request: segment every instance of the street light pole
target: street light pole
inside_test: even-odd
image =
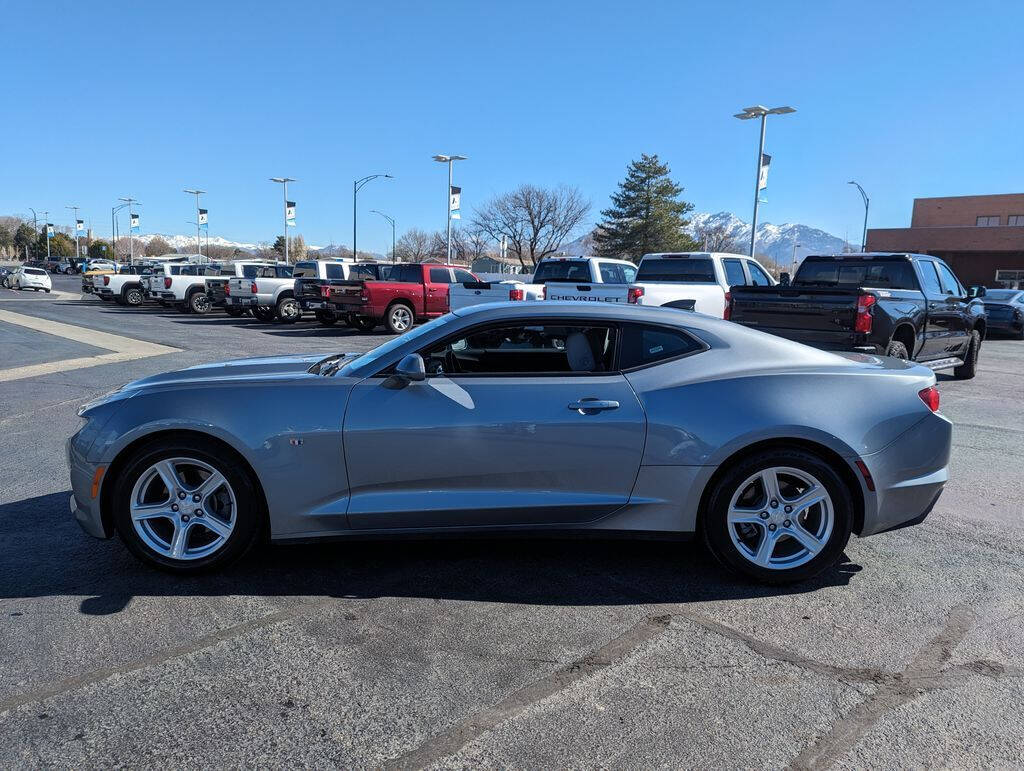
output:
[[[862,186],[855,181],[849,181],[848,184],[855,185],[861,194],[864,204],[864,223],[863,225],[861,251],[866,251],[866,234],[868,218],[869,204],[869,198]]]
[[[72,209],[74,214],[73,225],[73,231],[75,235],[76,249],[76,259],[80,258],[80,241],[78,233],[78,220],[77,213],[80,207],[76,206],[70,205],[65,207],[71,209]]]
[[[285,263],[289,262],[288,253],[288,218],[287,214],[288,204],[288,199],[287,188],[288,182],[297,181],[295,179],[283,177],[273,177],[270,181],[283,184],[283,195],[284,207],[283,211],[284,233],[284,251]]]
[[[377,210],[371,210],[371,213],[377,213],[391,223],[392,231],[392,262],[397,262],[396,252],[395,223],[395,219],[384,213]]]
[[[47,222],[48,216],[48,211],[43,211],[44,227],[46,236],[47,262],[50,258],[50,244],[49,223]]]
[[[186,189],[182,191],[188,194],[194,194],[196,197],[196,210],[197,250],[200,256],[202,256],[202,244],[200,236],[200,195],[206,192],[198,189]]]
[[[129,211],[129,245],[130,249],[129,260],[129,265],[134,265],[134,245],[132,233],[132,219],[133,215],[132,208],[134,204],[142,205],[141,203],[129,196],[130,197],[122,197],[118,200],[125,201]]]
[[[737,119],[746,120],[760,117],[760,136],[755,178],[754,202],[749,257],[754,258],[756,239],[756,233],[758,214],[760,183],[766,131],[766,119],[768,115],[786,114],[796,112],[794,108],[787,106],[778,107],[770,109],[760,105],[756,105],[751,107],[743,108],[743,112],[734,115]]]
[[[442,163],[447,163],[448,167],[448,186],[446,198],[447,219],[446,242],[447,261],[450,265],[452,259],[451,240],[451,194],[453,178],[453,162],[461,160],[466,160],[467,156],[438,154],[433,156],[433,160]]]
[[[382,177],[392,179],[393,177],[389,174],[373,174],[354,181],[353,184],[353,258],[358,261],[357,242],[357,192],[371,180]]]

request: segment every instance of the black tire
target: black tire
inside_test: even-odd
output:
[[[203,315],[209,312],[212,306],[210,300],[203,291],[195,291],[188,297],[187,302],[189,311],[198,315]]]
[[[888,345],[887,350],[885,355],[890,357],[908,361],[910,357],[906,347],[903,343],[895,340],[891,340]]]
[[[955,378],[963,380],[975,378],[978,360],[980,355],[981,340],[981,336],[978,330],[972,330],[970,336],[970,340],[964,360],[964,364],[953,369],[953,373]]]
[[[349,325],[359,331],[364,332],[369,332],[375,329],[377,325],[376,321],[372,319],[355,317],[351,317],[347,320]]]
[[[253,317],[260,321],[269,322],[274,320],[276,313],[275,308],[260,306],[252,306],[251,310]]]
[[[407,304],[400,302],[394,302],[387,310],[385,314],[384,323],[387,330],[392,334],[402,334],[412,328],[415,323],[415,318],[413,309]]]
[[[297,300],[291,296],[286,296],[280,298],[275,307],[275,315],[278,321],[285,324],[291,324],[295,323],[301,319],[302,312]]]
[[[705,543],[714,556],[726,567],[762,583],[781,584],[806,580],[829,568],[839,560],[848,541],[852,530],[854,501],[850,491],[833,467],[816,455],[804,450],[779,448],[765,450],[743,459],[727,470],[717,481],[701,518],[701,529]],[[832,528],[824,544],[812,559],[793,567],[761,567],[742,554],[730,535],[730,528],[751,527],[752,537],[767,538],[769,526],[773,531],[783,525],[769,525],[761,527],[753,525],[729,525],[728,510],[733,497],[750,477],[772,467],[785,467],[804,472],[820,482],[832,501]],[[783,542],[780,537],[777,542],[787,544],[787,548],[799,548],[795,539],[788,538]],[[784,498],[771,512],[785,517],[780,508],[786,504]]]
[[[45,293],[49,293],[52,291],[49,289],[44,289]]]
[[[230,317],[237,318],[242,316],[244,312],[244,308],[233,306],[228,306],[224,306],[225,311]]]
[[[209,443],[193,439],[183,438],[172,440],[159,440],[141,447],[121,470],[115,481],[111,500],[115,525],[121,539],[132,553],[142,561],[166,571],[181,574],[191,574],[223,567],[241,557],[256,541],[262,528],[264,507],[261,496],[254,484],[247,468],[230,453],[220,451]],[[203,462],[223,474],[234,493],[237,508],[234,528],[221,547],[210,555],[187,561],[172,559],[154,550],[142,539],[132,524],[130,506],[132,490],[139,477],[157,461],[172,458],[190,458]]]
[[[321,325],[329,327],[334,325],[338,322],[338,317],[329,311],[321,311],[315,311],[315,318]]]
[[[131,307],[137,307],[142,305],[144,301],[144,297],[141,288],[136,286],[131,286],[126,288],[123,294],[125,303],[126,304]]]

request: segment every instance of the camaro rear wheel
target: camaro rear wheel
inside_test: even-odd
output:
[[[810,578],[836,562],[848,542],[852,526],[853,499],[844,482],[832,468],[817,456],[805,451],[779,449],[762,452],[743,460],[727,472],[717,483],[702,521],[705,541],[715,556],[728,567],[764,583],[786,583]]]
[[[224,565],[242,555],[254,542],[259,530],[260,518],[257,493],[244,469],[229,456],[210,454],[200,442],[181,440],[171,443],[158,443],[144,448],[127,466],[116,480],[113,497],[115,523],[120,536],[130,550],[143,561],[173,572],[190,573]]]

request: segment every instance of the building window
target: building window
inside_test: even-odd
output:
[[[1024,215],[1009,215],[1007,225],[1010,226],[1024,226]]]
[[[996,227],[1000,225],[1000,216],[978,216],[976,220],[976,225],[980,227]]]

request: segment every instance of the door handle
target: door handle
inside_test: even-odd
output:
[[[617,409],[619,406],[619,402],[614,400],[603,400],[592,397],[588,397],[572,402],[567,405],[568,409],[578,411],[581,415],[594,414],[603,411]]]

